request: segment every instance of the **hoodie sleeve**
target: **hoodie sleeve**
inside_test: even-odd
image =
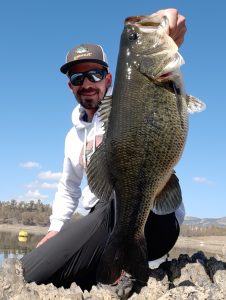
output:
[[[65,156],[63,166],[63,170],[61,178],[58,185],[58,190],[55,195],[52,208],[52,214],[50,217],[50,222],[51,222],[49,230],[60,231],[64,223],[70,220],[72,215],[78,206],[79,200],[81,196],[81,189],[80,187],[83,175],[83,170],[78,161],[71,162],[73,158],[78,156],[74,148],[75,142],[73,136],[74,134],[72,130],[67,136],[65,142]]]
[[[78,205],[79,199],[81,196],[81,191],[80,186],[82,178],[80,174],[76,174],[74,170],[71,162],[69,158],[65,156],[64,160],[63,171],[61,179],[58,186],[58,190],[55,195],[55,197],[52,208],[52,215],[50,216],[50,220],[51,224],[49,230],[59,231],[65,222],[69,220],[76,209]]]

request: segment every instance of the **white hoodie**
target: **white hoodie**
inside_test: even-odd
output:
[[[65,222],[69,221],[72,215],[78,206],[79,199],[81,199],[84,208],[89,209],[93,207],[98,201],[95,195],[90,190],[88,186],[84,188],[82,194],[80,186],[83,178],[86,175],[85,170],[81,163],[80,159],[83,149],[83,145],[90,141],[95,141],[96,136],[103,134],[102,122],[99,119],[99,112],[96,112],[91,123],[82,121],[82,118],[85,112],[83,107],[79,105],[75,107],[72,113],[72,121],[74,125],[68,133],[65,140],[65,153],[62,176],[58,186],[58,190],[55,195],[52,210],[52,214],[50,217],[51,224],[49,230],[59,231]],[[176,211],[176,216],[180,225],[183,222],[185,213],[183,202],[180,207]],[[94,146],[92,150],[96,150]]]
[[[87,209],[92,208],[97,203],[98,199],[91,192],[87,185],[84,190],[82,195],[80,186],[83,178],[86,174],[84,168],[80,163],[80,159],[83,149],[83,145],[90,141],[95,141],[95,137],[103,134],[102,123],[99,121],[98,112],[95,113],[92,122],[90,123],[82,121],[82,118],[85,112],[84,108],[79,105],[75,107],[72,113],[72,121],[74,125],[68,133],[65,140],[65,153],[62,176],[60,180],[53,204],[52,210],[52,214],[50,217],[51,224],[49,230],[54,230],[59,231],[64,223],[69,220],[78,206],[79,200],[82,197],[83,206]]]

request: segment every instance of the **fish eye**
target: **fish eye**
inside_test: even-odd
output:
[[[130,32],[128,36],[128,39],[131,41],[136,41],[134,40],[138,39],[138,34],[137,33],[133,31],[134,32]]]

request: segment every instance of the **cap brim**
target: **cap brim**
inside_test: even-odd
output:
[[[72,66],[80,63],[91,62],[97,63],[107,68],[108,68],[108,64],[105,62],[101,60],[95,59],[79,59],[81,60],[77,60],[69,62],[61,66],[60,71],[64,74],[66,74],[68,71]]]

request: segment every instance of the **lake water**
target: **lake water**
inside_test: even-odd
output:
[[[10,232],[0,232],[0,265],[1,265],[4,259],[11,258],[15,257],[19,259],[25,254],[33,249],[37,244],[43,236],[44,235],[39,235],[29,234],[27,240],[25,241],[19,241],[18,236],[18,234]]]
[[[29,252],[36,247],[37,244],[41,239],[44,235],[29,234],[27,240],[25,241],[19,241],[18,237],[18,233],[6,232],[0,232],[0,266],[4,260],[4,259],[11,258],[16,258],[20,259],[25,254]],[[188,254],[190,256],[196,252],[198,251],[194,249],[178,248],[174,247],[170,252],[170,257],[171,259],[176,258],[182,253],[184,254]],[[209,257],[209,256],[213,256],[213,254],[205,252],[206,256]]]

